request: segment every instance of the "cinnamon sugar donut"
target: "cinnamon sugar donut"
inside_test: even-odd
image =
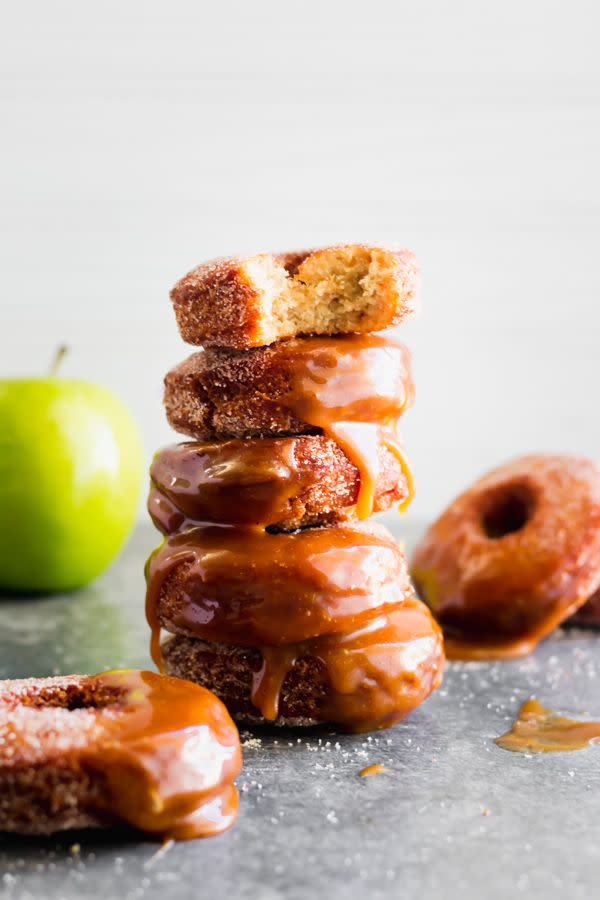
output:
[[[181,337],[189,343],[242,349],[270,344],[279,339],[305,334],[329,334],[376,331],[398,323],[414,310],[418,269],[413,254],[407,250],[358,244],[346,244],[305,251],[276,254],[264,253],[253,256],[220,258],[202,264],[182,278],[172,290],[171,297]]]
[[[166,535],[203,522],[231,524],[265,524],[270,530],[289,531],[308,526],[333,524],[355,518],[355,509],[360,483],[360,472],[335,442],[322,435],[303,435],[294,437],[239,439],[214,442],[189,442],[165,447],[155,455],[150,469],[151,483],[148,510],[157,528]],[[399,461],[381,440],[377,446],[378,464],[373,503],[374,512],[385,510],[409,498],[410,486]]]
[[[92,676],[77,675],[0,682],[0,831],[47,835],[65,829],[109,826],[122,823],[163,838],[185,839],[219,833],[236,821],[238,797],[232,782],[242,766],[238,733],[223,704],[212,694],[199,686],[150,672],[123,670]]]
[[[157,644],[159,628],[203,639],[245,645],[287,645],[322,635],[350,630],[378,612],[394,607],[413,596],[405,555],[386,527],[370,521],[319,528],[309,528],[296,533],[269,534],[260,529],[241,527],[200,526],[169,536],[148,560],[146,614]],[[154,661],[160,665],[160,656],[153,651]]]
[[[412,575],[418,590],[445,629],[447,655],[451,658],[492,658],[517,657],[529,653],[540,640],[587,602],[600,586],[600,467],[589,459],[560,455],[531,455],[512,461],[485,475],[458,497],[428,530],[415,551],[412,562]]]
[[[389,727],[403,719],[426,699],[441,684],[444,656],[441,631],[425,605],[412,594],[399,606],[374,618],[356,630],[346,633],[325,635],[288,647],[253,647],[208,641],[179,634],[167,638],[161,647],[166,671],[203,685],[216,693],[223,701],[235,719],[245,723],[272,724],[279,726],[303,726],[324,723],[334,724],[345,731],[360,732]]]
[[[194,353],[166,374],[164,396],[167,418],[174,430],[199,440],[313,434],[325,430],[314,414],[323,416],[329,411],[333,420],[338,408],[345,406],[346,421],[370,421],[380,425],[391,419],[397,419],[412,403],[414,398],[410,354],[407,348],[390,335],[347,335],[330,338],[293,339],[245,351],[213,347]]]

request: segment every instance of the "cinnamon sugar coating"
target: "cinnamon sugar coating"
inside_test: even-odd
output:
[[[170,294],[182,338],[189,343],[242,349],[270,344],[277,340],[303,334],[328,334],[377,331],[399,323],[414,310],[417,285],[417,269],[414,255],[409,250],[357,244],[346,244],[305,251],[214,259],[195,268],[177,283]]]
[[[165,669],[169,674],[198,683],[215,693],[224,702],[234,720],[257,724],[266,722],[251,701],[252,678],[262,667],[262,654],[259,648],[205,641],[182,635],[175,635],[165,640],[162,646]],[[324,665],[314,657],[304,657],[296,662],[286,676],[279,696],[279,717],[271,724],[294,727],[316,724],[320,721],[320,710],[327,696],[327,679]]]
[[[97,811],[105,786],[101,773],[87,769],[83,760],[84,750],[99,740],[101,732],[96,711],[99,706],[116,700],[114,695],[99,696],[90,678],[75,675],[43,679],[28,679],[2,682],[0,686],[0,830],[32,834],[48,834],[62,829],[100,827],[108,823]]]
[[[210,440],[231,437],[277,436],[319,433],[320,429],[294,415],[290,407],[289,398],[294,392],[294,380],[297,376],[299,362],[319,346],[319,339],[293,339],[264,347],[244,351],[210,348],[194,354],[166,374],[164,400],[168,421],[175,430],[200,440]],[[410,353],[398,344],[390,353],[382,349],[380,355],[383,361],[389,394],[400,398],[405,408],[411,405],[414,394],[410,365]],[[353,338],[340,338],[338,352],[343,357],[345,349],[352,350]]]

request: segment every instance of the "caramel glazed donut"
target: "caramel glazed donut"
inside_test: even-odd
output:
[[[0,831],[28,834],[49,834],[65,829],[127,825],[162,839],[185,839],[216,834],[231,826],[237,817],[238,795],[233,780],[242,768],[239,735],[224,705],[203,687],[151,672],[120,670],[93,676],[76,675],[0,682]]]
[[[529,654],[541,639],[575,613],[580,621],[598,622],[600,612],[600,467],[588,459],[559,455],[529,455],[506,464],[481,477],[474,485],[458,497],[428,530],[413,555],[412,572],[414,583],[445,631],[447,656],[456,659],[514,658]]]
[[[147,617],[153,633],[152,650],[154,661],[172,674],[194,680],[216,692],[236,719],[290,725],[330,722],[352,732],[388,727],[403,718],[434,690],[441,681],[443,652],[441,632],[424,604],[415,597],[402,550],[386,529],[376,524],[356,523],[274,534],[252,527],[199,526],[168,537],[147,563]],[[173,635],[160,647],[161,628]]]

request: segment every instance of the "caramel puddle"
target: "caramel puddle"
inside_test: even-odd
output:
[[[385,773],[388,771],[385,766],[381,763],[376,763],[367,766],[359,771],[359,776],[363,777],[367,777]]]
[[[559,714],[543,706],[538,700],[531,698],[523,703],[516,719],[509,731],[495,740],[496,744],[506,750],[518,752],[566,752],[585,748],[594,740],[600,739],[600,721],[579,721]]]

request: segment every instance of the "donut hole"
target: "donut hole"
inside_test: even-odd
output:
[[[523,485],[515,485],[505,487],[493,494],[485,503],[481,519],[482,530],[488,539],[496,540],[517,532],[524,528],[530,519],[535,505],[534,495],[528,487]]]
[[[31,708],[43,709],[48,708],[59,708],[71,711],[82,709],[101,709],[116,703],[122,699],[124,693],[119,687],[83,682],[79,684],[46,687],[19,697],[19,704]]]

